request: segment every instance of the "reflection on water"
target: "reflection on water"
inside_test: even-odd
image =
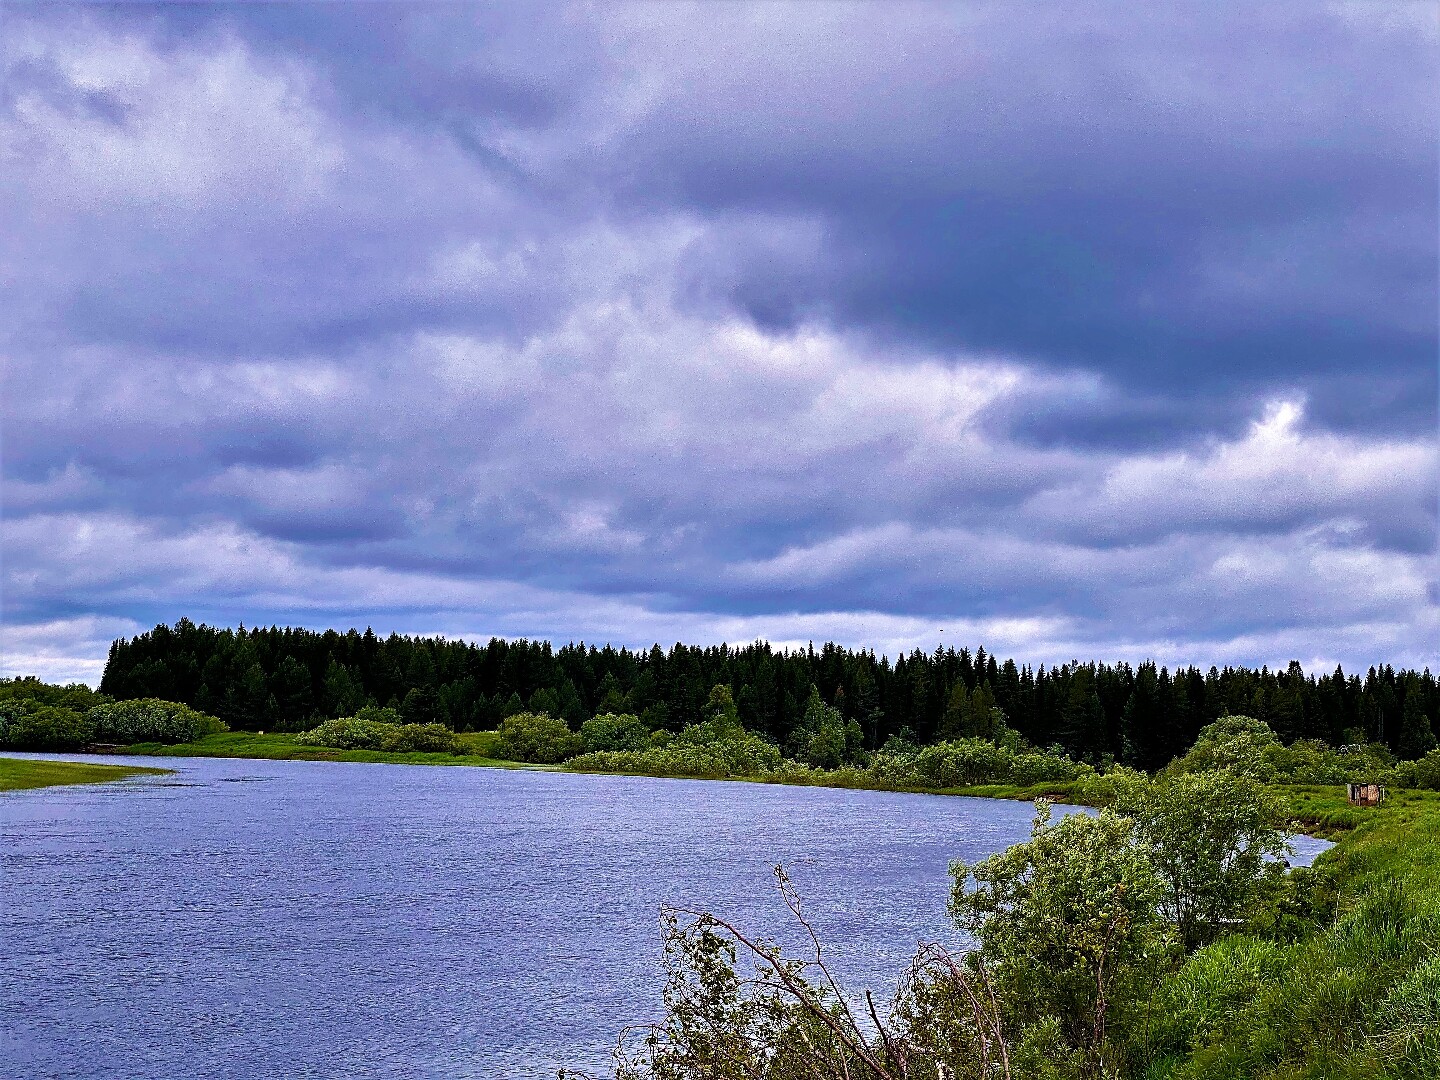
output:
[[[603,1068],[619,1027],[658,1015],[658,910],[661,902],[711,909],[749,927],[775,933],[786,925],[769,876],[775,862],[788,867],[848,983],[888,993],[920,940],[956,941],[944,917],[949,859],[976,860],[1028,835],[1029,804],[888,793],[481,769],[240,760],[158,759],[180,775],[0,796],[0,1058],[10,1076],[71,1078],[552,1077],[560,1064]]]

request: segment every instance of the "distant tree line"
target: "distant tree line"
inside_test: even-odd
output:
[[[1340,670],[1315,676],[1293,661],[1285,670],[1112,665],[1093,662],[1031,667],[978,650],[947,648],[888,657],[834,645],[780,651],[765,643],[643,650],[496,638],[483,645],[452,639],[288,628],[216,628],[183,620],[112,644],[100,690],[114,698],[159,698],[186,703],[241,730],[302,730],[323,719],[353,715],[367,704],[394,708],[406,724],[440,723],[456,731],[494,729],[504,718],[524,712],[557,716],[574,730],[597,714],[637,714],[649,728],[676,731],[702,721],[712,688],[728,684],[744,727],[784,747],[804,722],[811,689],[858,726],[866,749],[875,750],[896,734],[918,743],[987,735],[1001,722],[1036,746],[1058,746],[1079,761],[1115,760],[1146,770],[1158,769],[1191,746],[1201,729],[1221,716],[1240,713],[1265,721],[1283,740],[1318,739],[1333,745],[1380,742],[1402,758],[1417,758],[1434,747],[1440,690],[1432,673],[1373,666],[1363,677]]]

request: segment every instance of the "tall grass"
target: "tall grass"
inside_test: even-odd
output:
[[[1305,894],[1316,918],[1311,932],[1289,945],[1231,937],[1199,951],[1167,981],[1154,1004],[1161,1019],[1137,1071],[1148,1080],[1228,1080],[1237,1077],[1331,1080],[1440,1077],[1440,796],[1406,792],[1376,811],[1358,811],[1364,818],[1306,879]]]

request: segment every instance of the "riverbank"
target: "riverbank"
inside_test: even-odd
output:
[[[67,785],[109,782],[137,775],[165,775],[169,770],[146,767],[6,758],[0,758],[0,792]]]
[[[464,733],[458,737],[466,753],[403,753],[325,748],[300,744],[292,733],[227,732],[184,744],[142,743],[106,751],[115,754],[172,757],[236,758],[457,766],[552,771],[594,771],[566,769],[565,765],[535,765],[494,758],[495,736],[493,732]],[[606,775],[651,775],[665,778],[740,781],[757,783],[947,795],[1029,801],[1042,797],[1074,805],[1100,806],[1104,800],[1096,797],[1096,785],[1088,781],[1050,781],[1028,785],[990,784],[934,788],[888,785],[860,769],[819,770],[804,769],[751,776],[704,776],[625,772]],[[1370,819],[1377,810],[1350,806],[1341,786],[1276,785],[1289,802],[1292,829],[1332,841]],[[1398,793],[1398,800],[1422,799],[1429,793]]]
[[[300,744],[293,734],[232,731],[209,736],[192,742],[175,744],[141,743],[105,749],[108,754],[169,757],[242,758],[269,760],[337,761],[345,762],[459,766],[518,769],[558,768],[554,766],[537,766],[490,757],[485,751],[491,744],[493,733],[485,732],[458,736],[467,753],[457,754],[346,750]]]
[[[1234,935],[1199,951],[1168,977],[1156,995],[1156,1042],[1138,1075],[1151,1080],[1225,1080],[1241,1076],[1280,1080],[1323,1075],[1330,1079],[1426,1076],[1440,1037],[1440,925],[1440,792],[1398,790],[1381,807],[1351,807],[1342,787],[1278,784],[1272,789],[1288,799],[1292,829],[1338,841],[1311,870],[1295,874],[1293,892],[1275,906],[1274,924],[1252,935]],[[474,753],[453,756],[329,750],[297,744],[293,735],[227,733],[190,744],[129,747],[127,752],[196,757],[440,764],[529,769],[552,774],[579,771],[557,766],[523,766]],[[1104,785],[1091,778],[1076,781],[898,790],[1027,801],[1042,796],[1077,804],[1102,802]],[[890,790],[865,771],[800,769],[744,778],[759,784]],[[483,736],[463,736],[469,750],[489,749]]]

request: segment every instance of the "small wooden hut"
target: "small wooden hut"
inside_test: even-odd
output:
[[[1385,787],[1376,783],[1348,783],[1347,792],[1350,803],[1361,806],[1377,806],[1386,798],[1388,793]]]

